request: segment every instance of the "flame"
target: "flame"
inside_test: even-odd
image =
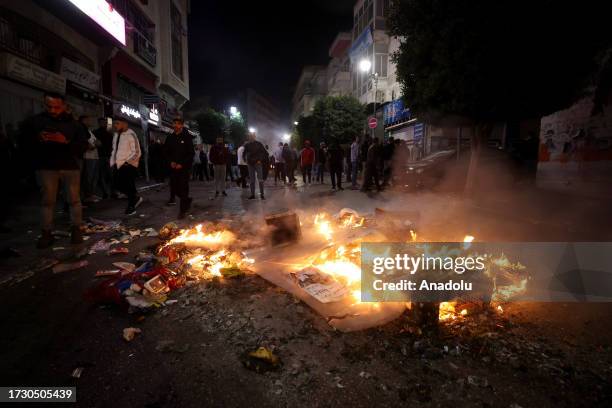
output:
[[[365,222],[365,217],[361,217],[351,213],[346,214],[340,217],[336,220],[331,217],[327,212],[321,212],[316,214],[314,220],[314,225],[318,233],[324,236],[325,240],[331,241],[334,230],[334,224],[339,228],[358,228],[363,226]]]
[[[232,232],[225,230],[207,233],[203,231],[203,226],[200,224],[191,229],[181,230],[178,236],[168,241],[165,245],[170,245],[179,243],[183,243],[192,246],[211,248],[218,247],[222,245],[228,245],[235,241],[236,237]]]
[[[345,216],[340,219],[340,223],[341,227],[347,228],[350,227],[355,228],[362,227],[365,221],[365,217],[360,217],[353,215],[355,214],[350,214],[349,216]]]
[[[193,268],[217,277],[223,276],[221,272],[222,268],[236,267],[241,268],[254,263],[254,260],[243,255],[241,253],[228,251],[227,249],[221,249],[221,250],[204,255],[204,254],[195,255],[186,261]]]
[[[496,309],[499,313],[503,313],[504,311],[502,306],[500,305],[498,305]]]
[[[517,295],[526,292],[528,279],[524,278],[516,284],[504,286],[495,286],[495,289],[492,298],[493,301],[506,301]]]
[[[439,305],[439,310],[438,319],[442,322],[451,320],[452,321],[465,317],[468,313],[467,309],[463,309],[459,312],[457,312],[456,307],[456,302],[441,302]]]
[[[465,235],[464,240],[463,238],[463,242],[468,243],[469,243],[473,242],[475,238],[474,237],[474,236],[469,235]]]
[[[412,230],[410,230],[411,240],[414,242],[418,241],[417,240],[417,233]]]
[[[356,283],[360,285],[361,279],[361,270],[359,266],[349,261],[341,260],[331,260],[315,266],[319,269],[329,275],[337,278],[348,286],[351,286]]]
[[[322,235],[328,240],[332,240],[332,228],[331,223],[328,218],[326,213],[319,213],[315,216],[314,223],[318,232]]]

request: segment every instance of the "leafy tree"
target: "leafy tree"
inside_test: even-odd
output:
[[[314,116],[305,116],[307,117],[302,116],[299,118],[297,127],[296,128],[296,134],[292,138],[292,144],[299,147],[302,146],[305,140],[309,140],[313,143],[318,145],[321,140],[321,130]]]
[[[237,146],[238,145],[247,139],[248,130],[244,121],[241,117],[234,117],[230,119],[229,125],[229,129],[228,142],[232,143]]]
[[[351,96],[328,96],[319,100],[315,105],[313,115],[316,125],[320,132],[320,136],[324,141],[329,142],[336,141],[340,143],[349,143],[357,135],[362,134],[366,117],[364,106],[355,98]]]
[[[227,117],[221,113],[209,108],[203,112],[198,114],[194,118],[198,123],[201,135],[204,142],[210,144],[214,143],[216,138],[225,134],[225,130],[227,125]]]
[[[474,125],[476,135],[466,188],[470,190],[474,182],[474,174],[482,140],[487,137],[494,122],[537,118],[569,106],[580,97],[593,81],[611,43],[611,37],[606,32],[606,13],[595,3],[556,2],[549,0],[524,1],[510,0],[395,0],[389,18],[390,34],[402,39],[399,50],[394,56],[404,97],[411,109],[424,119],[432,123],[448,121]]]

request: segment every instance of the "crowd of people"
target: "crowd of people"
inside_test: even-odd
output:
[[[303,185],[325,184],[328,172],[332,190],[343,191],[343,178],[354,188],[366,192],[374,188],[379,191],[391,183],[395,158],[408,153],[404,143],[390,138],[383,143],[367,135],[354,139],[350,146],[343,146],[335,140],[329,144],[322,142],[315,148],[308,139],[299,150],[282,141],[272,150],[257,139],[254,133],[236,148],[226,143],[221,135],[208,150],[202,145],[194,145],[192,136],[188,132],[181,117],[173,119],[173,133],[167,135],[165,141],[155,139],[150,142],[149,167],[153,178],[160,183],[169,177],[170,195],[167,205],[172,206],[179,200],[179,218],[183,218],[191,208],[190,181],[214,180],[215,197],[227,196],[228,180],[250,191],[249,199],[254,201],[258,189],[260,199],[265,201],[265,185],[269,172],[274,171],[274,185],[296,186],[298,180],[295,175],[300,172]],[[76,244],[83,242],[81,229],[83,204],[87,205],[109,198],[127,197],[126,216],[134,215],[143,198],[137,194],[136,182],[141,166],[142,151],[139,138],[123,116],[115,116],[112,121],[100,117],[96,128],[92,122],[93,118],[82,115],[77,121],[69,111],[62,95],[49,93],[44,96],[45,111],[24,121],[19,149],[28,152],[29,164],[35,171],[36,180],[41,192],[41,235],[36,246],[46,248],[53,244],[52,231],[56,204],[59,200],[71,218],[71,243]],[[361,186],[357,181],[361,175]]]

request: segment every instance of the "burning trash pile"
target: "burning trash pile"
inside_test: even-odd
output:
[[[95,302],[113,303],[137,309],[145,309],[166,304],[168,294],[178,288],[203,281],[230,279],[252,272],[290,293],[308,305],[327,320],[329,324],[341,331],[353,331],[384,324],[397,318],[414,306],[414,301],[368,302],[362,301],[362,243],[419,242],[414,223],[403,213],[377,209],[374,216],[362,215],[346,207],[334,215],[324,212],[302,215],[304,223],[292,212],[276,214],[266,217],[264,226],[248,219],[222,220],[216,223],[202,223],[186,229],[180,229],[173,223],[165,225],[158,233],[159,243],[149,252],[140,253],[137,258],[139,265],[122,262],[113,263],[114,269],[99,272],[95,275],[104,279],[87,293],[87,297]],[[503,310],[503,303],[526,289],[528,277],[524,265],[510,262],[504,255],[490,258],[486,289],[490,291],[490,300],[500,314]],[[474,302],[468,298],[431,304],[428,309],[442,322],[459,322],[475,310]],[[467,235],[464,240],[467,249],[474,237]],[[102,245],[98,241],[92,249]]]
[[[160,242],[151,253],[142,252],[137,256],[140,266],[125,262],[113,262],[114,269],[99,272],[95,275],[105,279],[88,291],[86,297],[94,302],[109,303],[140,309],[163,306],[167,299],[167,294],[175,289],[207,279],[218,278],[233,278],[246,274],[253,262],[242,251],[245,244],[237,239],[235,234],[222,225],[208,224],[201,224],[189,229],[180,230],[175,224],[171,223],[164,226],[159,232]]]

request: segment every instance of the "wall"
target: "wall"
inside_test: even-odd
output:
[[[542,117],[540,125],[540,143],[537,176],[537,183],[539,187],[563,191],[570,193],[587,196],[608,197],[612,196],[612,139],[612,110],[610,106],[604,107],[603,112],[596,115],[591,115],[593,104],[591,98],[585,98],[567,109]]]
[[[171,24],[170,19],[170,3],[173,2],[180,12],[183,20],[183,27],[187,30],[187,17],[188,13],[187,0],[158,0],[158,11],[163,18],[160,19],[160,30],[157,31],[160,38],[160,54],[162,55],[161,64],[161,85],[169,87],[178,94],[180,100],[175,101],[179,104],[190,98],[189,89],[189,83],[188,50],[187,37],[183,36],[182,46],[183,66],[183,79],[180,79],[172,70]]]

